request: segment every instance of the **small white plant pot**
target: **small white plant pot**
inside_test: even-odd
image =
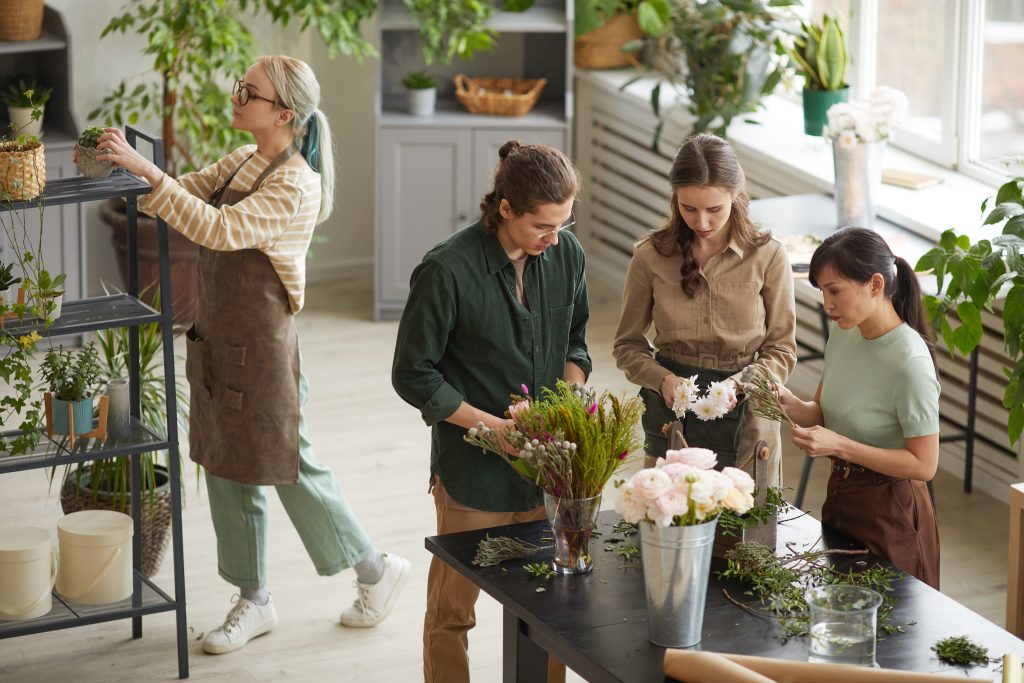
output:
[[[60,316],[62,307],[63,293],[60,294],[52,297],[42,297],[38,300],[42,320],[48,317],[51,321],[56,321]],[[47,313],[47,305],[51,300],[53,303],[53,309]]]
[[[32,109],[20,107],[7,107],[10,121],[14,124],[15,130],[15,135],[28,135],[41,136],[42,130],[42,117],[36,121],[31,120]],[[45,107],[39,107],[41,111]]]
[[[435,111],[436,99],[436,88],[428,88],[426,89],[407,89],[407,104],[409,113],[414,116],[421,117],[432,117]]]

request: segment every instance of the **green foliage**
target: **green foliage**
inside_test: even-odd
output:
[[[19,277],[15,277],[13,274],[14,263],[10,263],[6,264],[0,263],[0,292],[2,292],[9,289],[23,280]],[[4,302],[0,301],[0,305]]]
[[[67,401],[77,401],[92,397],[102,374],[95,343],[91,343],[76,351],[65,349],[62,345],[48,349],[40,367],[40,371],[55,398]]]
[[[3,97],[8,107],[25,108],[42,107],[48,102],[52,94],[52,88],[41,86],[32,78],[21,77],[9,83]]]
[[[764,505],[752,507],[746,514],[739,515],[727,508],[723,509],[718,518],[718,526],[725,536],[735,536],[739,531],[768,523],[775,516],[788,505],[782,494],[782,489],[778,487],[768,487],[766,493],[766,500]]]
[[[245,19],[265,13],[275,23],[286,27],[293,18],[303,30],[315,29],[326,44],[331,58],[339,52],[360,58],[377,53],[361,34],[361,23],[375,13],[378,0],[139,0],[125,6],[123,13],[110,19],[100,37],[115,34],[139,34],[147,39],[146,55],[151,59],[156,78],[148,71],[120,83],[87,118],[102,120],[110,127],[136,123],[141,119],[153,119],[161,122],[168,172],[174,175],[205,166],[251,138],[230,126],[232,105],[224,85],[242,76],[258,54]]]
[[[28,89],[21,93],[25,107],[31,109],[29,120],[25,125],[19,128],[13,120],[8,127],[9,132],[0,133],[0,150],[7,151],[22,151],[29,150],[40,145],[38,136],[23,134],[22,130],[33,123],[40,120],[43,116],[42,103],[37,101],[35,91]],[[10,193],[4,188],[4,196],[0,196],[0,200],[10,200]],[[49,97],[48,90],[45,97]]]
[[[104,134],[104,128],[100,126],[91,126],[83,130],[78,139],[78,145],[83,147],[96,148],[100,137]]]
[[[537,577],[547,580],[557,575],[550,563],[531,563],[523,566],[523,568],[529,573]]]
[[[807,88],[817,90],[839,90],[846,86],[845,78],[849,62],[849,57],[843,32],[837,18],[825,14],[820,25],[811,23],[801,22],[802,34],[797,36],[789,53],[799,72],[805,76]]]
[[[436,88],[438,83],[436,79],[423,71],[417,71],[407,74],[402,81],[405,88],[412,90],[421,90],[425,89]]]
[[[425,62],[428,66],[436,61],[449,65],[454,58],[468,59],[478,51],[488,51],[494,49],[498,32],[485,26],[493,11],[491,4],[486,0],[405,0],[405,4],[418,28]]]
[[[658,81],[650,93],[653,114],[660,119],[652,147],[656,148],[667,116],[673,107],[663,111],[660,104],[662,87],[668,86],[676,92],[676,105],[684,105],[694,118],[692,134],[709,130],[723,136],[734,117],[754,112],[760,107],[762,98],[774,91],[781,79],[787,62],[782,37],[794,31],[797,19],[787,8],[799,0],[682,0],[674,4],[664,32],[658,36],[655,53],[641,76],[653,77]],[[626,87],[638,79],[633,79],[622,86]]]
[[[955,636],[941,639],[934,644],[931,648],[939,658],[953,664],[964,665],[987,665],[990,661],[988,649],[972,641],[966,636]]]
[[[968,235],[957,235],[952,229],[942,233],[939,245],[922,256],[915,267],[917,271],[932,271],[937,279],[937,295],[925,295],[924,305],[932,326],[944,341],[949,351],[969,355],[979,344],[983,334],[982,311],[992,312],[995,300],[1004,297],[1002,321],[1005,350],[1012,366],[1003,370],[1008,380],[1002,403],[1009,410],[1008,437],[1011,445],[1018,441],[1024,428],[1024,290],[1024,177],[1017,177],[1003,184],[997,191],[993,207],[984,218],[984,225],[1003,224],[1002,234],[990,240],[983,239],[973,244]],[[990,204],[990,198],[983,202],[981,209],[984,215]],[[960,323],[954,329],[952,321]]]
[[[575,36],[579,37],[600,28],[609,20],[619,13],[636,13],[639,25],[644,32],[653,36],[661,35],[666,31],[672,10],[669,0],[598,0],[575,0]]]

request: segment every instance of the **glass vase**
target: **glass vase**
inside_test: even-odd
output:
[[[601,495],[582,499],[563,498],[544,492],[545,506],[555,545],[553,560],[553,567],[556,573],[565,575],[586,574],[592,571],[593,563],[589,548],[591,537],[601,505]]]
[[[885,147],[885,140],[870,142],[860,142],[849,147],[844,147],[833,140],[833,151],[835,178],[835,201],[837,209],[837,228],[852,226],[868,228],[872,228],[877,211],[878,198],[881,190],[882,160]]]
[[[807,590],[805,597],[809,613],[809,661],[815,662],[870,667],[875,667],[877,612],[883,600],[880,594],[867,588],[844,584],[834,584],[814,587]]]

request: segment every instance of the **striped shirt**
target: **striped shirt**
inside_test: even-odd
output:
[[[303,309],[306,274],[305,259],[319,212],[321,196],[320,176],[306,166],[280,166],[269,175],[255,193],[233,205],[214,208],[206,201],[239,165],[243,164],[229,186],[243,192],[249,191],[258,177],[272,160],[258,152],[254,144],[239,148],[209,167],[183,176],[176,180],[166,175],[156,190],[138,200],[140,210],[160,217],[190,240],[206,248],[221,251],[256,249],[267,255],[287,292],[293,314]]]

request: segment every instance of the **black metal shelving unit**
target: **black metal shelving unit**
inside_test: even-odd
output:
[[[72,449],[67,440],[47,440],[44,435],[33,452],[15,457],[0,457],[0,474],[128,455],[131,460],[131,511],[134,523],[133,548],[134,579],[132,596],[120,602],[106,605],[82,605],[67,601],[54,591],[54,607],[48,614],[26,621],[0,622],[0,639],[131,618],[133,639],[142,637],[142,616],[175,611],[179,678],[189,676],[183,554],[179,449],[177,433],[172,314],[167,224],[158,219],[161,312],[156,311],[139,299],[137,239],[137,197],[152,191],[147,182],[122,171],[100,181],[81,177],[49,181],[42,196],[30,201],[0,205],[0,211],[31,209],[41,204],[48,206],[126,197],[128,206],[128,293],[66,302],[61,317],[50,326],[47,335],[58,336],[118,327],[129,327],[129,373],[132,420],[129,432],[122,436],[109,436],[104,444],[93,438],[79,438]],[[167,449],[171,495],[174,595],[166,593],[141,574],[141,495],[133,495],[142,491],[140,453]],[[139,348],[138,325],[158,320],[162,326],[164,372],[166,395],[167,436],[155,434],[141,423]],[[152,160],[163,168],[164,156],[162,140],[127,126],[126,137],[134,148],[140,138],[152,145]],[[18,335],[44,329],[39,320],[8,325],[9,330]],[[4,432],[0,438],[11,438],[17,432]]]

